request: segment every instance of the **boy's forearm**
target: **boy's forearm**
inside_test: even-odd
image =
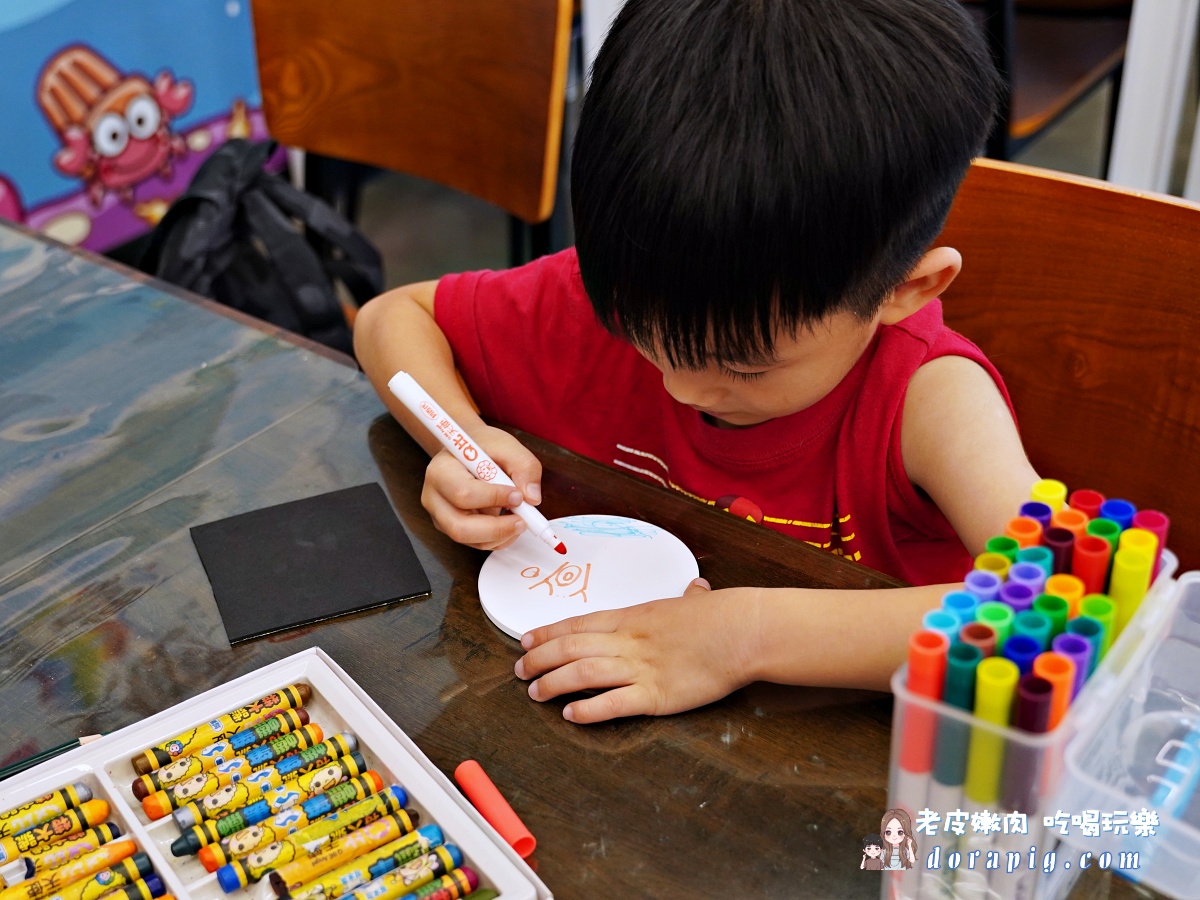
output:
[[[400,288],[382,295],[363,307],[356,318],[354,338],[355,352],[365,373],[391,413],[410,435],[432,455],[441,449],[437,439],[403,407],[386,386],[389,380],[397,371],[406,370],[468,434],[480,420],[475,405],[457,373],[451,348],[431,314],[431,298],[424,298],[426,305],[413,296],[409,288]],[[413,290],[433,289],[425,285],[413,285]]]
[[[924,611],[939,606],[942,594],[962,585],[936,585],[882,590],[783,589],[757,589],[748,623],[747,667],[752,680],[804,685],[887,690],[891,675],[905,659],[909,635],[920,627]]]

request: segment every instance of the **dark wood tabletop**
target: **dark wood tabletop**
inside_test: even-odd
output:
[[[418,501],[426,456],[388,415],[361,375],[345,381],[325,373],[312,396],[255,432],[243,431],[137,491],[123,492],[124,506],[104,493],[107,513],[79,517],[58,537],[43,525],[43,537],[5,570],[0,546],[0,763],[81,735],[118,729],[227,680],[314,645],[327,651],[445,772],[469,757],[479,760],[539,840],[531,864],[557,897],[738,897],[878,898],[881,875],[859,870],[861,838],[878,830],[887,795],[891,702],[881,694],[753,685],[711,706],[679,715],[576,727],[560,716],[564,701],[533,703],[512,670],[520,647],[491,624],[480,608],[475,583],[485,554],[455,544],[435,529]],[[432,596],[230,648],[188,529],[196,524],[368,481],[383,484],[431,580]],[[543,511],[550,517],[575,513],[618,513],[657,523],[679,536],[697,556],[701,573],[717,588],[741,585],[884,588],[896,581],[523,434],[545,466]],[[1077,898],[1154,896],[1119,878],[1089,873],[1072,892]],[[144,453],[129,445],[93,477],[131,484],[144,472]],[[86,466],[68,484],[74,502],[87,505]],[[211,433],[222,434],[233,402],[212,411]],[[150,292],[137,301],[117,293],[118,302],[163,302],[170,292]],[[168,332],[142,333],[139,340],[171,341]],[[171,433],[166,412],[151,435]],[[15,394],[0,377],[0,404]],[[29,501],[28,508],[54,501],[51,493]]]

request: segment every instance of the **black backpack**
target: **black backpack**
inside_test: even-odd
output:
[[[164,280],[352,355],[351,335],[332,283],[341,281],[360,306],[383,290],[382,265],[377,249],[343,217],[318,198],[301,191],[263,168],[276,146],[271,142],[253,143],[236,138],[225,143],[201,165],[185,193],[176,200],[153,231],[139,268]],[[319,256],[305,233],[325,243],[333,251]]]

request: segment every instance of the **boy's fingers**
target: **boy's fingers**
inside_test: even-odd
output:
[[[521,646],[528,650],[565,635],[589,632],[610,633],[616,630],[618,618],[614,611],[604,611],[565,619],[547,626],[543,626],[526,632],[521,639]]]
[[[626,659],[608,657],[587,657],[553,670],[529,684],[528,694],[533,700],[544,701],[563,695],[588,690],[620,687],[632,683],[632,667]]]
[[[525,529],[525,522],[517,516],[496,516],[464,511],[456,507],[435,491],[427,491],[422,493],[422,502],[437,528],[456,542],[483,549],[492,549],[519,536]]]
[[[509,475],[526,501],[534,505],[541,503],[540,483],[542,475],[542,466],[537,457],[514,437],[506,432],[497,430],[489,444],[489,453],[497,464]]]
[[[492,507],[511,507],[519,504],[523,498],[518,490],[509,486],[490,484],[474,477],[447,451],[443,450],[434,456],[427,467],[426,486],[431,486],[452,505],[460,510],[480,511]]]
[[[648,690],[640,683],[612,689],[594,697],[573,701],[564,708],[563,714],[566,719],[578,724],[589,724],[620,717],[636,715],[650,715],[654,713],[654,707]]]
[[[586,632],[588,633],[567,634],[540,645],[529,651],[516,663],[514,670],[519,677],[526,679],[537,677],[572,662],[589,658],[616,656],[613,645],[614,639],[608,634],[600,632]]]

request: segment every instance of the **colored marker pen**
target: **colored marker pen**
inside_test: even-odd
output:
[[[388,388],[397,398],[474,476],[483,481],[515,488],[515,484],[485,452],[446,414],[408,373],[400,371],[388,381]],[[566,553],[566,547],[554,533],[551,525],[537,509],[523,501],[511,510],[526,522],[531,532],[561,555]]]

